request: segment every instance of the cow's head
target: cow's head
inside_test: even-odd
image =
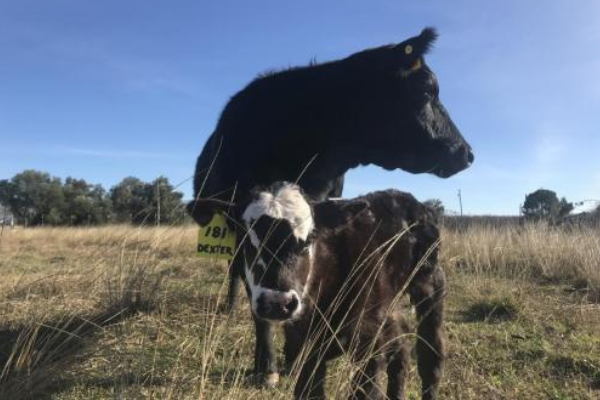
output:
[[[444,179],[470,166],[474,159],[470,145],[464,139],[440,101],[439,85],[436,77],[423,58],[438,36],[435,30],[427,28],[418,36],[409,39],[399,44],[366,50],[350,56],[348,60],[364,79],[362,83],[364,100],[361,112],[365,115],[363,123],[372,128],[369,135],[360,140],[367,141],[361,145],[362,159],[363,163],[372,163],[388,169],[400,168],[412,173],[432,173]]]

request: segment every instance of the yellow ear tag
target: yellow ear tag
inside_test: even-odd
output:
[[[206,225],[201,227],[198,234],[197,249],[198,256],[202,258],[231,260],[236,250],[236,233],[230,229],[226,222],[225,216],[220,212],[216,212],[210,222]]]
[[[410,69],[410,72],[413,72],[421,68],[422,66],[421,59],[417,59],[413,65]]]
[[[401,69],[398,74],[404,78],[406,78],[411,74],[422,68],[422,63],[420,58],[418,58],[408,70]]]
[[[410,45],[406,45],[404,50],[406,55],[410,55],[412,53],[413,49],[413,47],[409,44]]]

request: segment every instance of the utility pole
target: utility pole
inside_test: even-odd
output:
[[[156,190],[157,204],[157,208],[156,225],[159,226],[160,226],[160,184],[158,180],[157,179],[156,186]]]
[[[458,196],[460,208],[460,215],[462,218],[463,214],[463,209],[462,200],[461,191],[459,188],[458,192]]]

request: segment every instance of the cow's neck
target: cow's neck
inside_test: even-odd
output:
[[[346,173],[347,171],[360,165],[368,164],[360,157],[360,153],[362,146],[348,142],[348,138],[332,139],[305,152],[305,154],[299,155],[298,163],[305,169],[304,173],[307,178],[316,178],[326,180],[332,180]]]

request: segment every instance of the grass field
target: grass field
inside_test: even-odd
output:
[[[226,291],[226,265],[201,262],[194,254],[195,227],[137,228],[116,226],[97,228],[15,228],[2,231],[0,250],[0,399],[42,398],[63,399],[109,398],[114,399],[160,398],[173,399],[290,399],[293,376],[284,377],[276,389],[260,388],[251,377],[253,343],[252,326],[244,295],[234,313],[228,316],[220,312]],[[442,399],[599,399],[600,391],[600,231],[582,229],[568,232],[543,226],[495,228],[475,227],[463,232],[443,230],[442,263],[449,279],[446,313],[446,364],[441,390]],[[331,365],[328,391],[331,398],[347,397],[349,365],[343,358]],[[414,362],[411,367],[409,398],[417,399],[419,384]],[[281,336],[276,341],[281,350]]]

